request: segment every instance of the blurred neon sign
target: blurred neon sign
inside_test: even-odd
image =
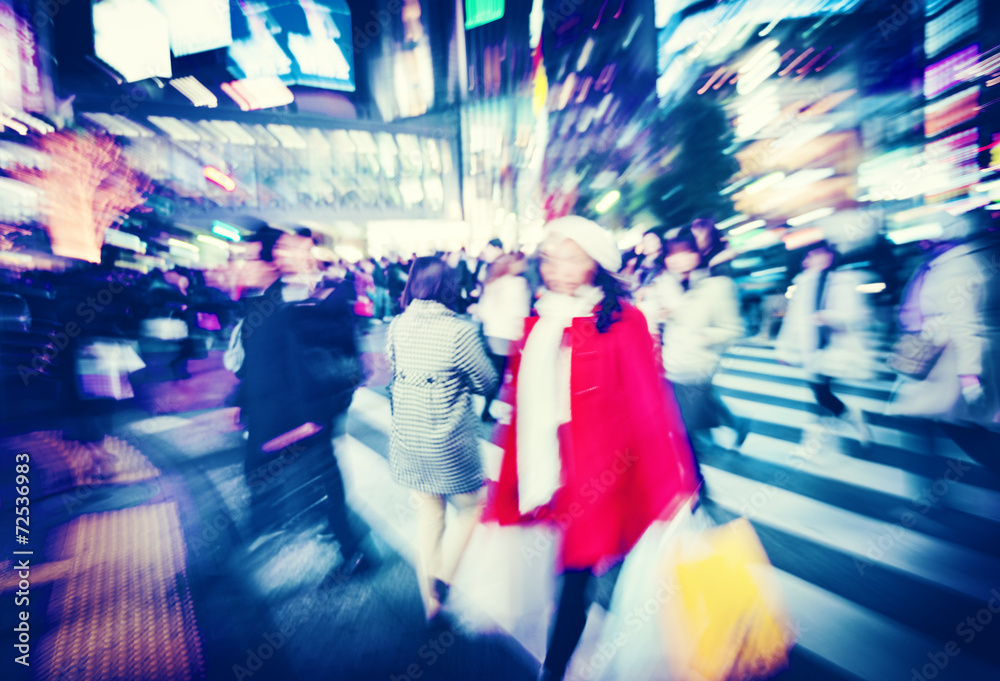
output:
[[[969,70],[977,64],[979,53],[979,45],[975,44],[929,66],[925,69],[924,86],[924,94],[928,99],[932,98],[958,84],[969,80]]]
[[[978,113],[979,87],[973,87],[946,98],[940,102],[925,108],[925,136],[933,137],[954,127],[975,118]]]
[[[227,192],[233,192],[236,188],[236,184],[235,180],[220,170],[212,166],[205,166],[203,170],[204,177],[211,182],[215,183]]]
[[[221,236],[235,242],[239,242],[241,238],[240,231],[235,227],[226,223],[217,220],[213,222],[212,232],[217,235]]]
[[[465,28],[468,30],[498,20],[504,16],[504,0],[466,0],[465,7]]]

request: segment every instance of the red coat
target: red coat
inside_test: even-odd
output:
[[[659,356],[642,313],[626,303],[619,319],[603,335],[596,330],[596,317],[574,319],[563,342],[571,344],[571,422],[560,430],[561,456],[565,483],[544,515],[560,527],[564,538],[561,556],[563,569],[606,568],[631,549],[654,519],[671,517],[678,507],[698,490],[693,457],[676,402],[660,368]],[[518,506],[516,421],[517,417],[516,392],[523,340],[510,363],[512,382],[505,386],[509,403],[515,405],[511,424],[497,429],[498,443],[505,450],[490,514],[506,525],[533,520],[521,516]],[[539,318],[526,319],[526,339]]]

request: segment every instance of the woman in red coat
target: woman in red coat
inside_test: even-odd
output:
[[[541,521],[554,523],[561,531],[560,565],[562,590],[540,679],[562,679],[586,622],[588,582],[626,555],[653,521],[668,518],[698,490],[692,454],[673,396],[661,378],[658,355],[643,315],[626,300],[628,294],[613,274],[620,268],[620,253],[610,234],[593,222],[576,216],[554,220],[542,249],[541,275],[546,286],[536,305],[538,316],[527,319],[525,337],[511,362],[506,401],[514,406],[510,423],[498,432],[504,451],[494,511],[501,525]]]

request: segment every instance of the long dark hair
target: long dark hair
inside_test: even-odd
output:
[[[627,288],[619,279],[598,264],[594,282],[594,286],[602,290],[604,297],[597,318],[596,326],[599,333],[606,333],[614,322],[618,320],[623,309],[622,303],[630,298],[630,294]]]

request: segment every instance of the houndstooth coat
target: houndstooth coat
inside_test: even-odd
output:
[[[389,457],[393,478],[400,484],[425,493],[443,495],[473,492],[481,487],[483,478],[477,434],[477,418],[472,408],[471,394],[488,394],[495,389],[498,378],[475,327],[439,303],[415,299],[403,313],[393,321],[388,330],[387,349],[392,365],[392,422]]]

